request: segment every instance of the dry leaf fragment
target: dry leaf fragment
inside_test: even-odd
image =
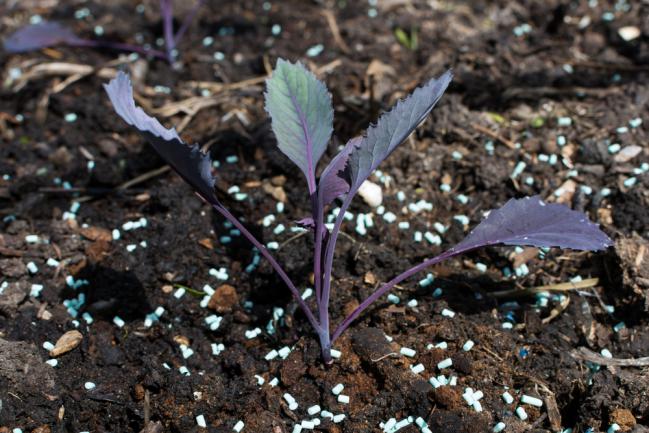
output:
[[[74,349],[79,345],[83,338],[82,334],[76,330],[72,330],[63,334],[57,341],[54,348],[49,352],[51,357],[56,357],[60,355],[64,354]]]

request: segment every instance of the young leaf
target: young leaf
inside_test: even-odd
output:
[[[342,150],[334,157],[323,171],[320,177],[318,188],[318,194],[322,196],[322,201],[324,207],[340,196],[348,192],[350,187],[345,170],[351,152],[361,143],[362,137],[357,137],[348,141]]]
[[[600,230],[598,225],[590,222],[585,214],[572,210],[564,205],[552,203],[545,203],[537,196],[518,199],[511,199],[503,206],[496,210],[492,210],[486,218],[462,241],[450,250],[458,253],[483,246],[498,244],[544,247],[555,247],[594,251],[603,249],[614,244],[610,238]]]
[[[128,124],[135,127],[140,134],[144,136],[165,161],[208,202],[215,205],[219,204],[213,189],[214,179],[211,173],[211,161],[209,155],[202,153],[198,145],[188,146],[178,135],[174,128],[168,129],[161,125],[157,119],[149,116],[139,107],[135,106],[131,83],[128,75],[121,71],[104,87],[117,114]]]
[[[56,22],[50,22],[45,21],[35,24],[31,24],[21,28],[4,40],[4,47],[6,51],[15,53],[31,51],[60,44],[66,44],[73,45],[78,43],[82,40],[76,36],[72,30]]]
[[[266,108],[272,120],[272,127],[277,139],[280,150],[300,168],[307,178],[310,193],[315,192],[315,168],[318,161],[325,151],[333,129],[333,112],[331,97],[324,84],[320,81],[300,63],[293,64],[282,59],[278,59],[276,67],[271,78],[267,80],[267,90],[265,94]]]
[[[350,193],[355,193],[363,182],[391,152],[413,132],[416,128],[428,115],[443,94],[452,79],[452,74],[450,69],[437,79],[432,79],[424,86],[416,89],[413,93],[404,100],[399,101],[392,110],[382,115],[375,125],[369,127],[365,136],[357,147],[351,154],[348,165],[351,181]]]

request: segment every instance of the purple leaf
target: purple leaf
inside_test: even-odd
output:
[[[4,47],[6,51],[15,53],[31,51],[60,44],[66,44],[73,45],[81,43],[83,40],[77,37],[72,30],[56,22],[50,22],[44,21],[37,24],[32,24],[21,28],[4,40]]]
[[[324,207],[340,196],[348,192],[350,188],[348,177],[345,169],[350,155],[353,149],[361,143],[363,137],[357,137],[348,141],[342,150],[334,157],[323,171],[320,177],[318,189],[318,194],[322,195],[322,201]]]
[[[479,247],[498,244],[543,247],[555,247],[596,251],[613,245],[612,241],[605,233],[600,230],[598,225],[590,222],[585,214],[572,210],[565,205],[550,203],[545,203],[537,196],[520,199],[512,199],[499,209],[491,211],[487,217],[461,242],[451,249],[456,254]]]
[[[425,119],[434,107],[448,86],[452,78],[450,69],[437,79],[432,79],[422,87],[417,88],[412,94],[405,99],[398,102],[391,110],[380,117],[375,125],[369,127],[365,136],[355,151],[353,151],[349,159],[349,169],[351,181],[351,192],[355,193],[363,182],[391,152],[413,132]]]
[[[104,87],[117,114],[130,125],[135,127],[151,144],[164,160],[187,182],[195,189],[202,198],[214,205],[220,205],[213,189],[214,179],[211,173],[211,161],[209,155],[201,152],[198,145],[189,146],[181,140],[174,128],[168,129],[161,125],[157,119],[149,116],[139,107],[135,106],[131,83],[128,75],[121,71]]]

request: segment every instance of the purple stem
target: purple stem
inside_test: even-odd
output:
[[[480,245],[458,250],[452,248],[433,258],[425,260],[424,262],[409,269],[386,283],[368,297],[346,318],[340,323],[334,332],[331,339],[332,343],[342,334],[358,316],[374,302],[392,289],[395,285],[421,271],[428,267],[455,256],[480,247],[484,245]]]
[[[191,23],[194,19],[198,11],[203,4],[205,0],[198,0],[192,9],[188,12],[183,21],[180,28],[176,33],[174,37],[174,42],[175,46],[178,46],[184,34],[187,30]]]
[[[161,13],[163,20],[163,30],[165,42],[165,47],[167,55],[167,60],[171,65],[174,61],[173,52],[175,48],[174,38],[173,31],[173,7],[172,0],[160,0],[160,5]]]
[[[333,229],[326,245],[325,252],[324,270],[322,294],[322,298],[319,303],[320,307],[320,320],[321,328],[326,331],[329,338],[329,326],[330,322],[329,313],[329,306],[332,268],[336,242],[339,234],[344,215],[348,208],[356,191],[350,191],[345,198],[335,221]],[[323,357],[326,354],[330,357],[331,340],[327,337],[328,348],[322,347],[323,353]]]
[[[314,261],[314,282],[318,309],[320,316],[320,322],[322,323],[321,293],[322,285],[322,266],[323,222],[323,206],[320,192],[315,195],[313,206],[313,214],[315,234],[314,251],[313,259]]]
[[[234,225],[259,251],[268,261],[288,287],[298,304],[304,312],[315,331],[320,335],[321,333],[321,328],[311,310],[302,298],[298,290],[283,269],[275,259],[269,252],[266,247],[257,240],[238,219],[222,206],[212,204],[213,208]]]

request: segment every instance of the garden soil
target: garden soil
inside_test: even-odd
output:
[[[403,433],[422,431],[414,420],[421,416],[432,432],[489,432],[502,421],[506,432],[604,432],[616,426],[623,432],[649,432],[649,275],[647,145],[649,138],[649,6],[648,2],[547,1],[301,1],[206,2],[179,47],[179,66],[90,48],[53,47],[21,55],[0,52],[0,218],[0,432],[230,432],[243,421],[243,432],[288,433],[316,418],[315,432],[380,432],[397,422]],[[349,211],[373,214],[374,225],[364,236],[355,231],[354,220],[345,223],[334,264],[331,315],[336,324],[382,282],[459,242],[487,211],[514,197],[537,195],[585,212],[615,240],[615,246],[599,253],[503,247],[480,250],[431,268],[432,282],[420,284],[426,273],[401,283],[393,292],[400,300],[383,298],[364,313],[333,346],[342,354],[330,367],[323,365],[316,337],[284,285],[264,259],[250,272],[255,255],[249,243],[225,224],[114,112],[102,87],[120,68],[132,73],[138,103],[168,126],[176,125],[186,141],[204,144],[218,165],[216,190],[224,203],[265,243],[276,242],[274,253],[302,291],[312,286],[311,236],[289,229],[310,212],[304,178],[278,150],[263,105],[263,82],[278,57],[305,62],[328,86],[333,96],[337,142],[356,136],[383,111],[427,79],[453,67],[455,80],[428,120],[370,178],[382,187],[384,209],[398,216],[391,224],[359,197]],[[29,1],[1,3],[0,36],[5,37],[36,15],[65,23],[82,36],[153,45],[163,34],[156,1],[78,1]],[[47,344],[76,329],[65,352],[53,358]],[[415,231],[441,235],[442,245],[414,241]],[[176,25],[192,2],[176,2]],[[350,402],[344,404],[331,390],[340,383]],[[465,396],[481,391],[480,405],[469,405]],[[421,199],[433,204],[432,210],[412,211]],[[314,404],[338,418],[306,412]],[[217,330],[205,323],[214,314],[222,318]],[[450,383],[436,387],[428,380],[432,377]],[[415,356],[403,356],[402,348],[414,349]],[[450,358],[453,364],[440,370],[439,363]],[[538,398],[542,406],[533,405],[525,396]],[[334,143],[322,160],[335,155]],[[216,289],[207,306],[202,299]]]

